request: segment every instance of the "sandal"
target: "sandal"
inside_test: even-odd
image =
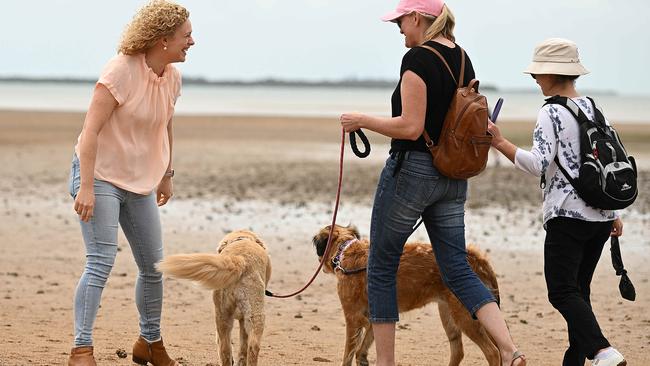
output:
[[[523,362],[518,366],[525,366],[526,364],[526,355],[521,352],[517,350],[517,351],[514,352],[512,356],[512,360],[510,366],[514,366],[516,360],[519,359]]]

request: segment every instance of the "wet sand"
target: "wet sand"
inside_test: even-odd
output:
[[[175,118],[175,196],[161,211],[166,254],[213,251],[224,232],[245,227],[257,232],[268,243],[274,267],[269,289],[283,294],[301,287],[318,265],[310,237],[330,221],[337,180],[340,129],[336,120],[311,118],[248,117],[180,117]],[[0,365],[63,365],[73,343],[72,297],[84,263],[84,248],[68,189],[68,173],[73,147],[83,122],[82,113],[0,112],[0,232]],[[560,365],[566,342],[565,322],[547,301],[542,262],[541,194],[536,178],[524,175],[502,159],[480,176],[471,180],[466,222],[467,240],[488,251],[499,277],[503,309],[515,341],[527,355],[531,365]],[[650,146],[645,142],[650,134],[650,125],[617,125],[630,151],[639,159],[641,194],[635,204],[623,213],[626,233],[621,240],[624,261],[638,293],[636,302],[621,299],[607,245],[592,286],[592,303],[607,338],[625,354],[630,365],[650,364],[649,266],[650,252]],[[316,365],[341,363],[344,341],[344,322],[333,277],[322,273],[306,292],[292,299],[267,299],[266,324],[259,365]],[[166,280],[163,314],[163,337],[171,355],[185,365],[219,365],[210,292],[184,281]],[[131,347],[138,334],[137,312],[133,298],[136,269],[128,243],[120,233],[120,251],[104,293],[94,335],[98,364],[130,364]],[[339,223],[357,225],[364,236],[368,236],[371,206],[377,178],[388,152],[388,140],[370,133],[373,151],[369,159],[357,159],[347,147]],[[399,365],[447,365],[450,348],[434,306],[403,314],[396,334]],[[520,144],[529,140],[532,122],[503,123],[503,131]],[[480,349],[465,337],[465,365],[485,365]],[[115,352],[124,348],[130,356],[122,360]],[[427,236],[420,228],[412,238],[423,239]]]

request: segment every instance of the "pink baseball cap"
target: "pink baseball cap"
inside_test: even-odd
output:
[[[440,15],[445,4],[443,0],[400,0],[395,11],[392,12],[385,15],[380,19],[383,21],[394,21],[400,17],[415,11],[426,14],[438,17]]]

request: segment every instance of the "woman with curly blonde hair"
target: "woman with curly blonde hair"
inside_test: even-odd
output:
[[[70,177],[70,193],[74,199],[74,209],[79,216],[86,253],[86,264],[76,290],[74,305],[75,339],[67,365],[96,365],[93,353],[92,330],[99,307],[102,291],[112,268],[118,249],[118,223],[128,240],[139,271],[135,288],[135,300],[139,314],[140,335],[133,347],[133,361],[137,363],[170,366],[179,364],[168,356],[162,342],[160,326],[163,292],[162,275],[155,270],[155,265],[162,257],[162,230],[157,206],[165,205],[172,195],[172,147],[173,143],[172,120],[175,103],[181,90],[181,75],[172,63],[185,61],[187,51],[194,43],[188,11],[182,6],[163,0],[153,0],[139,10],[125,30],[116,55],[106,65],[96,85],[88,112],[75,149]]]

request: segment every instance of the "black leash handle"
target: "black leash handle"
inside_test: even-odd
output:
[[[370,153],[370,144],[368,139],[362,130],[358,128],[358,130],[350,132],[349,135],[350,143],[352,150],[357,157],[361,158],[366,158]],[[364,144],[364,151],[362,152],[358,149],[355,135],[356,133]]]
[[[628,276],[623,264],[620,248],[619,239],[617,236],[612,236],[610,244],[611,256],[613,266],[616,271],[616,275],[621,277],[619,284],[619,290],[623,298],[630,301],[634,301],[636,297],[636,292],[634,286]]]

